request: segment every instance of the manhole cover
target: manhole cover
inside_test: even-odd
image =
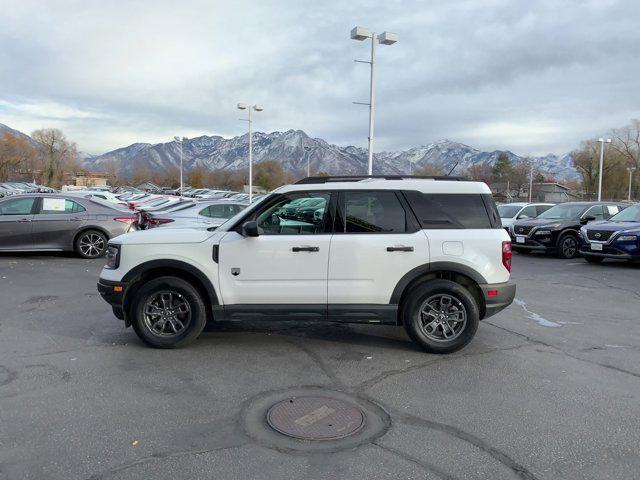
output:
[[[362,410],[354,405],[342,400],[318,396],[302,396],[288,398],[273,405],[267,413],[267,420],[270,426],[282,434],[299,439],[312,440],[330,440],[343,438],[355,433],[364,426],[364,416]]]

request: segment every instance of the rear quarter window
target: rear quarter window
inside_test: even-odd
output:
[[[414,191],[403,192],[407,200],[417,217],[422,229],[484,229],[499,228],[501,224],[499,216],[493,200],[490,195],[476,194],[431,194]]]

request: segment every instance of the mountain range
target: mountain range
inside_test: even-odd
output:
[[[309,159],[311,173],[324,172],[330,174],[353,175],[366,173],[367,150],[361,147],[349,146],[343,147],[331,144],[322,139],[311,137],[301,130],[268,133],[258,132],[253,133],[253,159],[256,164],[268,160],[278,160],[285,170],[298,175],[305,175]],[[505,153],[515,164],[525,159],[508,150],[482,151],[464,144],[445,139],[430,144],[394,152],[374,153],[374,174],[405,174],[416,172],[429,165],[440,167],[443,172],[462,175],[473,165],[492,165],[500,153]],[[137,143],[99,155],[80,154],[80,159],[84,167],[93,171],[102,171],[109,162],[116,162],[118,172],[121,176],[130,178],[138,167],[155,171],[169,170],[180,166],[180,145],[178,141],[157,144]],[[248,167],[248,134],[227,139],[220,136],[201,136],[185,140],[183,147],[183,165],[186,172],[198,167],[214,170],[235,170]],[[570,155],[549,154],[542,157],[534,157],[536,168],[559,179],[577,178]],[[5,129],[12,130],[0,123],[0,134]]]

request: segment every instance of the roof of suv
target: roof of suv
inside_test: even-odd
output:
[[[316,177],[309,177],[301,180],[295,184],[282,186],[274,191],[281,193],[305,190],[413,190],[425,193],[465,193],[492,194],[489,188],[484,182],[467,181],[458,177],[426,177],[391,175],[389,176],[368,176]]]

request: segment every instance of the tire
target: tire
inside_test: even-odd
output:
[[[596,264],[600,263],[605,259],[602,257],[597,257],[589,256],[585,255],[584,257],[587,262],[590,263]]]
[[[454,282],[447,280],[433,280],[415,287],[408,293],[402,304],[402,319],[409,337],[426,351],[430,353],[444,354],[454,352],[462,348],[470,342],[477,331],[479,320],[479,307],[473,295],[464,287]],[[442,317],[433,318],[443,310],[448,311],[451,317],[464,318],[464,323],[458,326],[461,321],[452,322],[447,320],[448,330],[442,323],[434,327],[432,322],[437,321],[443,322]],[[446,339],[445,328],[449,333],[450,339]],[[426,315],[421,311],[433,312]],[[434,318],[429,322],[425,321]]]
[[[571,233],[565,233],[558,238],[556,255],[560,258],[565,259],[572,259],[578,256],[578,249],[579,243],[578,239],[576,235]]]
[[[98,258],[104,256],[106,252],[108,240],[107,236],[102,232],[98,230],[87,230],[78,235],[74,243],[74,250],[81,258],[90,259]]]
[[[152,279],[139,288],[134,297],[131,310],[132,316],[132,325],[139,338],[147,345],[158,348],[177,348],[185,346],[193,341],[200,335],[206,324],[206,308],[201,295],[192,284],[178,277],[166,276]]]

